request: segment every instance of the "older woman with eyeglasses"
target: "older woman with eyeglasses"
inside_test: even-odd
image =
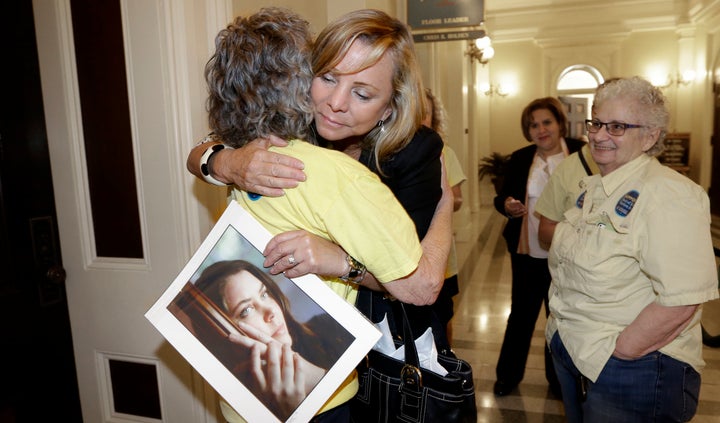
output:
[[[669,119],[665,98],[661,91],[641,77],[616,79],[600,87],[595,96],[591,119],[586,122],[591,153],[600,170],[600,174],[583,178],[581,194],[555,230],[548,259],[552,278],[549,294],[550,314],[546,333],[563,394],[566,415],[569,422],[688,422],[696,412],[703,362],[700,320],[702,303],[718,297],[716,268],[710,232],[709,199],[702,188],[677,172],[662,165],[653,157],[661,151]]]

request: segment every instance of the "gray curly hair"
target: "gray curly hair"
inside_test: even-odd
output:
[[[302,139],[315,142],[309,129],[313,116],[313,105],[308,95],[313,77],[310,57],[312,45],[312,38],[308,22],[288,9],[269,7],[247,17],[238,17],[217,35],[215,43],[216,51],[205,66],[205,73],[209,94],[207,105],[210,128],[228,145],[239,147],[254,139],[272,134],[285,139]]]

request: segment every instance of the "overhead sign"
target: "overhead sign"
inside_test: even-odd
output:
[[[413,31],[420,30],[465,27],[476,26],[480,25],[484,18],[484,0],[407,0],[407,6],[408,24]]]
[[[457,40],[470,40],[480,38],[485,35],[485,31],[481,30],[471,30],[467,31],[437,31],[418,34],[413,34],[414,43],[427,42],[456,41]]]

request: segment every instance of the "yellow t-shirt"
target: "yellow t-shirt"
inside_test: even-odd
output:
[[[443,148],[444,159],[448,181],[451,187],[456,185],[466,180],[467,178],[462,169],[461,163],[459,161],[456,154],[453,149],[446,144]]]
[[[383,184],[377,176],[356,160],[343,153],[319,147],[300,140],[292,140],[287,147],[272,147],[271,150],[302,160],[307,180],[295,188],[285,190],[285,195],[278,197],[264,197],[234,189],[231,196],[273,235],[292,230],[302,229],[338,244],[350,255],[365,265],[378,281],[384,283],[407,276],[417,268],[423,252],[413,222],[387,186]],[[349,400],[358,392],[357,375],[354,371],[319,412],[327,411]],[[327,286],[353,305],[357,296],[357,286],[338,279],[326,279]],[[232,410],[226,403],[222,408],[225,418],[230,422],[242,421]]]
[[[446,143],[443,149],[445,167],[449,185],[453,187],[463,182],[467,179],[465,174],[455,152]],[[446,279],[457,274],[458,274],[457,253],[454,238],[454,236],[450,246],[445,277]]]
[[[573,208],[565,213],[565,220],[557,225],[548,261],[552,279],[549,295],[550,316],[546,329],[547,342],[558,332],[574,363],[585,376],[595,382],[615,348],[617,337],[649,303],[656,302],[664,307],[698,304],[718,298],[718,281],[710,229],[709,198],[702,188],[677,172],[662,165],[655,159],[644,154],[603,177],[595,175],[583,179],[587,189],[582,195],[582,208]],[[697,310],[690,324],[671,342],[659,351],[690,365],[698,371],[704,366],[700,325],[701,309]]]

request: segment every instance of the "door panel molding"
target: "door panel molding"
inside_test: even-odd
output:
[[[60,238],[67,275],[67,293],[79,387],[84,421],[120,421],[115,418],[107,419],[101,371],[96,364],[97,352],[156,360],[162,401],[162,420],[169,422],[214,422],[218,419],[217,398],[214,392],[144,318],[144,314],[175,277],[208,230],[211,222],[203,205],[198,202],[198,191],[193,178],[185,169],[185,158],[194,141],[208,132],[204,104],[206,94],[201,70],[209,55],[208,36],[217,34],[217,28],[208,29],[206,18],[210,12],[215,13],[221,3],[216,0],[171,0],[121,1],[124,35],[128,41],[125,48],[139,202],[145,258],[140,260],[96,257],[90,216],[77,79],[74,60],[69,0],[33,0],[42,86]]]

